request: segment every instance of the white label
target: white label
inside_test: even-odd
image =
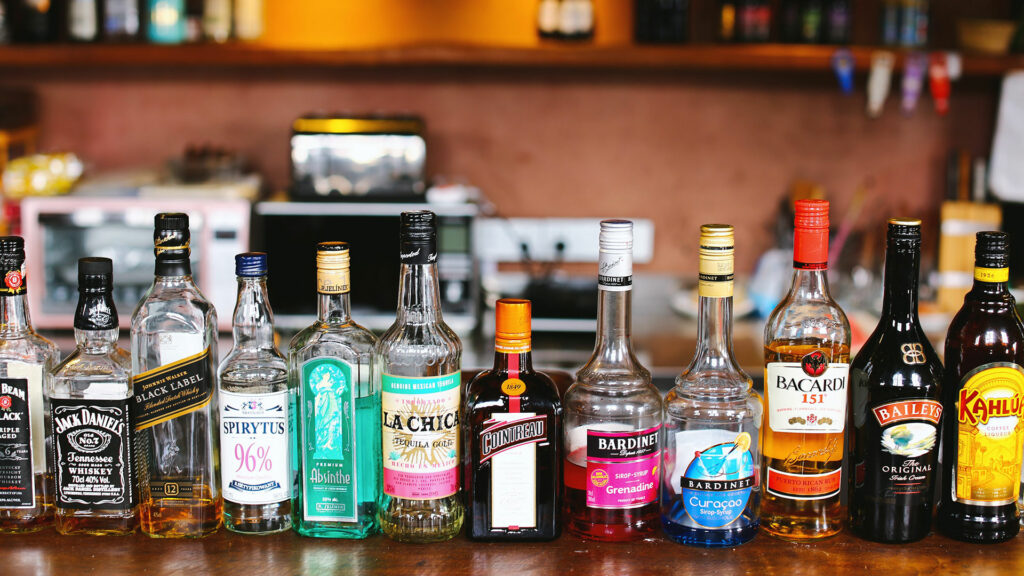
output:
[[[767,364],[765,386],[769,412],[769,425],[774,432],[824,433],[843,433],[847,406],[849,363],[824,364],[808,363],[806,357],[803,363],[774,362]],[[822,358],[821,353],[813,353]]]
[[[608,252],[601,250],[599,257],[599,275],[598,279],[599,289],[611,291],[627,291],[632,289],[632,254],[628,252]]]
[[[536,528],[536,443],[530,442],[502,451],[491,458],[491,528]],[[532,417],[535,413],[492,413],[490,419],[502,422],[509,422]]]
[[[10,378],[26,379],[28,383],[30,432],[33,469],[34,473],[46,473],[45,429],[43,411],[43,366],[38,364],[32,364],[21,362],[8,362],[7,367],[7,373]]]
[[[288,421],[288,391],[265,394],[241,394],[220,390],[219,395],[220,408],[222,489],[225,500],[240,504],[268,504],[285,501],[291,498]]]
[[[675,495],[681,493],[681,479],[697,454],[712,446],[733,442],[737,437],[737,433],[732,431],[716,429],[708,429],[704,430],[690,430],[675,432],[676,450],[674,467],[670,473],[669,480]]]
[[[180,333],[171,332],[158,334],[159,339],[158,348],[161,366],[165,366],[180,360],[199,353],[205,349],[204,342],[204,335],[200,333]]]

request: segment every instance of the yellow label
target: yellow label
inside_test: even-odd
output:
[[[350,276],[348,268],[330,269],[318,268],[317,275],[317,289],[318,293],[327,294],[341,294],[350,292]]]
[[[704,297],[721,298],[733,296],[733,289],[734,267],[732,251],[716,257],[701,255],[699,261],[699,272],[698,295]]]
[[[972,370],[964,379],[956,400],[957,425],[957,470],[954,493],[956,501],[974,505],[995,506],[1011,504],[1017,501],[1020,485],[1021,455],[1024,448],[1024,369],[1013,363],[989,363]]]
[[[1009,272],[1008,268],[985,268],[975,267],[974,272],[974,278],[980,281],[993,283],[1006,282],[1009,280]]]
[[[504,381],[501,386],[502,392],[509,396],[520,396],[526,389],[526,384],[521,380],[516,378],[512,378]]]

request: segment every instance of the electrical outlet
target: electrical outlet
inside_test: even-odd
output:
[[[587,218],[482,218],[477,220],[474,229],[474,243],[476,256],[482,261],[501,262],[513,262],[522,260],[521,243],[527,245],[531,259],[535,261],[554,261],[559,257],[556,247],[560,241],[565,246],[560,258],[567,262],[596,262],[598,258],[598,244],[601,219]],[[653,258],[654,234],[654,223],[647,219],[634,219],[634,262],[647,263]]]

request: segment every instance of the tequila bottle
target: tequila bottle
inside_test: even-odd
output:
[[[295,430],[293,436],[297,483],[292,506],[293,527],[301,535],[316,537],[363,538],[378,532],[377,503],[380,496],[381,426],[381,404],[379,384],[371,376],[371,356],[377,340],[372,333],[352,320],[350,310],[349,244],[342,242],[323,242],[318,244],[316,257],[318,306],[318,320],[295,335],[290,344],[289,371],[291,389],[297,391],[297,408],[294,412]]]
[[[74,322],[76,349],[48,376],[46,391],[50,406],[49,433],[52,449],[51,471],[55,485],[55,527],[60,534],[121,535],[133,533],[138,526],[138,492],[131,420],[131,360],[127,351],[118,347],[118,315],[111,295],[113,278],[112,261],[107,258],[81,258],[78,263],[79,299]]]
[[[219,476],[217,418],[217,325],[215,309],[196,286],[191,274],[188,217],[182,213],[164,213],[156,215],[154,237],[156,260],[154,283],[134,311],[131,323],[131,344],[136,438],[139,459],[140,527],[143,532],[154,537],[200,537],[214,532],[220,527],[222,507]]]

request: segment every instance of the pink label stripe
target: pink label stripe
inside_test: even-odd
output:
[[[383,472],[384,482],[384,492],[391,496],[408,499],[435,499],[450,496],[456,493],[458,489],[457,468],[442,471],[422,473],[415,473],[391,470],[385,468]]]

